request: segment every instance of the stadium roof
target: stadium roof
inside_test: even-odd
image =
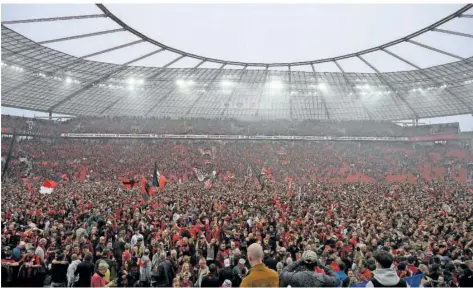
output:
[[[2,22],[2,106],[73,115],[119,115],[169,117],[241,118],[346,119],[401,120],[473,113],[473,57],[467,58],[422,43],[416,38],[425,33],[435,31],[439,36],[449,34],[473,40],[473,35],[444,29],[440,26],[456,18],[473,18],[472,14],[466,13],[473,7],[470,3],[454,13],[423,29],[400,39],[369,49],[331,58],[285,63],[250,63],[210,58],[189,53],[163,44],[133,29],[104,6],[99,4],[100,14],[7,21]],[[12,30],[10,26],[26,23],[68,21],[93,19],[105,18],[118,24],[119,28],[35,42]],[[48,44],[117,33],[133,33],[138,40],[77,57],[49,48]],[[413,59],[396,54],[391,48],[404,43],[409,44],[450,57],[454,62],[422,69]],[[155,47],[152,51],[120,65],[89,60],[92,57],[135,46],[147,42]],[[366,56],[376,52],[381,52],[414,68],[413,70],[396,72],[381,72]],[[161,67],[131,66],[139,61],[169,50],[178,56]],[[340,62],[345,59],[359,60],[371,69],[372,73],[347,73]],[[199,63],[191,68],[170,68],[183,58],[194,58]],[[326,62],[334,64],[340,72],[317,72],[317,65]],[[203,64],[210,62],[217,63],[219,68],[200,68]],[[301,66],[309,67],[308,71],[296,71]],[[280,66],[285,70],[271,70]]]

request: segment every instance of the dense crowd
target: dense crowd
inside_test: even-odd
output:
[[[473,156],[461,146],[452,143],[438,144],[334,142],[257,141],[111,140],[77,140],[49,137],[35,137],[14,143],[2,191],[2,286],[103,287],[107,286],[176,287],[315,287],[406,286],[417,276],[422,287],[473,287],[473,189],[467,186],[468,162],[473,162]],[[140,181],[143,175],[151,181],[154,163],[168,179],[167,186],[147,198],[143,193]],[[51,194],[39,194],[40,186],[48,178],[58,183]],[[199,181],[194,168],[215,176],[210,187]],[[2,142],[2,169],[12,143],[5,138]],[[136,188],[124,188],[123,179],[137,179]],[[268,181],[258,179],[262,174]]]
[[[405,143],[369,143],[349,142],[291,142],[275,141],[271,142],[255,141],[184,141],[162,140],[157,141],[135,140],[83,140],[38,138],[16,142],[7,176],[13,181],[19,181],[24,175],[30,162],[32,167],[28,170],[32,176],[47,178],[58,177],[66,174],[69,179],[78,179],[81,173],[91,180],[112,180],[118,177],[133,177],[137,175],[148,174],[155,161],[163,173],[172,180],[186,182],[193,178],[195,167],[210,172],[217,169],[223,172],[218,176],[222,181],[225,177],[243,179],[247,173],[248,164],[258,171],[263,167],[271,169],[272,179],[279,182],[286,182],[288,177],[294,177],[295,182],[306,182],[310,180],[317,180],[322,182],[339,181],[358,182],[389,181],[428,182],[435,180],[465,181],[467,173],[467,162],[473,162],[473,156],[461,147],[454,144],[424,146]],[[6,139],[2,144],[2,157],[7,158],[10,143]],[[22,157],[28,160],[21,162]]]
[[[120,286],[239,287],[247,276],[245,287],[256,277],[251,266],[258,267],[249,250],[256,243],[261,245],[263,265],[279,274],[276,285],[311,286],[337,286],[341,284],[334,272],[342,272],[347,275],[343,282],[346,287],[371,280],[386,281],[386,276],[402,279],[423,272],[422,285],[427,286],[471,286],[473,247],[473,192],[461,183],[434,182],[428,185],[406,183],[394,185],[383,182],[375,183],[323,183],[312,181],[292,188],[298,192],[288,193],[287,186],[279,183],[271,183],[262,190],[258,185],[239,183],[229,186],[217,181],[212,189],[206,189],[197,181],[184,184],[171,182],[146,203],[139,188],[124,189],[119,181],[101,182],[63,182],[49,195],[40,195],[36,189],[28,193],[21,184],[2,185],[2,247],[14,246],[14,250],[2,249],[2,283],[23,286],[42,286],[43,281],[52,282],[53,287],[69,286],[100,287],[107,284]],[[384,251],[393,257],[393,267],[386,267],[392,275],[376,274],[377,254]],[[312,259],[312,271],[327,275],[307,279],[293,271],[308,259]]]
[[[39,134],[58,135],[62,133],[117,133],[126,134],[130,133],[159,134],[199,134],[230,135],[240,134],[245,135],[265,135],[269,136],[280,135],[309,136],[398,136],[422,136],[438,134],[458,134],[458,123],[447,124],[442,127],[438,126],[425,125],[414,127],[402,127],[389,121],[372,121],[368,120],[352,121],[340,121],[308,120],[298,121],[294,120],[246,121],[231,119],[206,119],[202,118],[188,119],[170,119],[135,117],[77,117],[64,121],[52,121],[44,119],[36,119],[2,115],[2,128],[17,128],[17,131],[28,134]]]

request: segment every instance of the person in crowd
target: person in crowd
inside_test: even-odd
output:
[[[242,258],[240,258],[237,265],[234,267],[232,273],[233,271],[232,286],[235,287],[240,287],[240,285],[243,279],[247,275],[248,271],[247,267],[245,266],[246,262],[246,260]]]
[[[289,285],[292,287],[336,287],[339,285],[340,281],[332,270],[324,266],[317,264],[318,260],[316,252],[308,250],[304,252],[301,259],[285,267],[280,275],[281,281],[281,285]],[[315,272],[316,267],[321,268],[325,274]]]
[[[23,257],[23,255],[26,243],[24,241],[20,241],[20,242],[12,251],[12,259],[17,262],[20,261]]]
[[[72,254],[71,257],[71,262],[68,267],[67,270],[67,281],[68,287],[73,287],[78,280],[79,278],[79,276],[76,272],[78,265],[82,262],[77,254]]]
[[[374,275],[372,279],[367,283],[366,287],[388,287],[386,286],[395,287],[409,287],[407,283],[397,275],[396,270],[392,267],[394,260],[392,255],[385,251],[378,251],[374,256],[376,263],[376,269],[373,273]]]
[[[465,262],[465,266],[466,266],[463,271],[463,273],[459,278],[459,282],[458,280],[459,287],[473,287],[473,260],[469,260]]]
[[[201,283],[201,287],[219,287],[221,286],[217,272],[217,268],[216,264],[211,264],[209,267],[209,273],[205,276],[203,278]]]
[[[26,287],[34,287],[44,285],[39,281],[43,279],[38,276],[38,271],[42,266],[40,257],[34,254],[35,248],[30,248],[24,256],[17,262],[9,262],[5,264],[9,266],[19,267],[18,278],[24,280],[19,282]]]
[[[166,256],[166,252],[162,251],[159,255],[159,259],[155,262],[153,260],[152,269],[152,282],[154,287],[168,287],[172,286],[172,282],[175,275],[174,268],[170,260]]]
[[[93,262],[92,264],[93,257],[91,253],[87,252],[84,256],[84,260],[78,264],[74,274],[78,278],[75,283],[74,287],[87,287],[92,284],[91,283],[91,279],[94,274],[95,268]]]
[[[276,271],[268,268],[262,263],[264,255],[262,247],[260,244],[254,243],[249,246],[247,254],[248,260],[251,268],[247,276],[241,281],[240,287],[279,287],[279,276]]]
[[[270,255],[270,251],[266,250],[264,252],[264,257],[263,262],[265,266],[275,271],[277,271],[277,267],[276,267],[278,262]]]
[[[67,275],[69,264],[66,260],[66,259],[65,255],[60,252],[55,255],[55,260],[52,261],[50,270],[51,276],[51,287],[67,287],[68,282]]]
[[[231,281],[233,278],[233,270],[230,263],[230,259],[225,259],[224,262],[224,268],[220,270],[219,275],[219,284],[216,286],[222,286],[226,279]]]
[[[203,278],[209,274],[210,273],[209,268],[207,265],[207,261],[203,258],[200,258],[199,262],[198,276],[197,281],[194,286],[197,287],[201,287]]]
[[[107,272],[109,268],[108,264],[104,261],[102,259],[99,263],[98,268],[94,275],[92,276],[91,280],[90,287],[112,287],[116,285],[116,282],[114,281],[107,282],[105,279],[105,275]]]

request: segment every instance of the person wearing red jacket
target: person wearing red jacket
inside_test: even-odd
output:
[[[221,243],[220,246],[220,248],[217,254],[216,260],[216,264],[217,264],[219,268],[224,268],[224,260],[228,258],[229,258],[230,253],[229,249],[226,249],[226,247],[225,243]]]

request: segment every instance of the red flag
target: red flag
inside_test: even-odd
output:
[[[56,189],[57,184],[56,182],[51,180],[47,179],[42,185],[40,189],[40,193],[43,194],[51,194],[53,191],[55,187]]]
[[[163,191],[165,184],[166,186],[167,180],[164,175],[161,174],[159,178],[159,187],[160,191]]]
[[[142,175],[141,188],[141,192],[143,193],[147,193],[146,188],[147,181],[146,178],[145,179]]]
[[[287,192],[289,197],[291,197],[293,195],[292,192],[293,177],[290,177],[288,183],[289,181],[288,186],[288,190]]]

